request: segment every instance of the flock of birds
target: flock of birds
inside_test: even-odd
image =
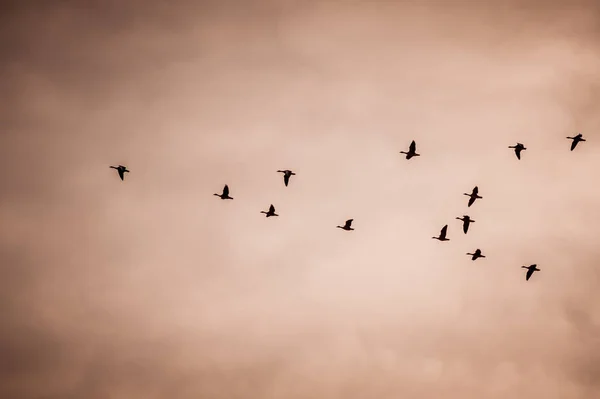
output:
[[[471,207],[477,199],[482,199],[483,197],[479,195],[479,190],[476,185],[470,193],[462,193],[470,198],[466,206]],[[408,151],[400,151],[401,154],[405,154],[405,158],[408,160],[416,156],[421,156],[416,151],[416,142],[413,140],[410,145]],[[467,214],[462,217],[455,217],[463,222],[463,233],[467,234],[470,224],[476,222],[472,219]],[[584,136],[580,133],[575,136],[566,138],[572,140],[570,150],[573,151],[579,142],[585,142]],[[441,241],[447,241],[451,240],[447,236],[448,225],[446,224],[440,231],[439,235],[431,238]],[[277,170],[278,173],[283,173],[284,186],[288,186],[290,177],[296,175],[292,170]],[[214,195],[224,200],[234,200],[229,194],[229,186],[225,184],[221,194],[215,193]],[[110,166],[110,168],[116,169],[121,180],[123,181],[125,174],[130,172],[126,166],[119,165],[117,166]],[[519,161],[521,158],[521,152],[527,149],[522,143],[507,147],[513,149]],[[535,271],[540,271],[536,264],[520,267],[527,269],[526,280],[528,281]],[[477,248],[473,253],[466,253],[474,261],[480,258],[486,258],[482,253],[481,249]],[[267,211],[259,211],[264,214],[268,217],[279,216],[276,212],[274,205],[272,203]],[[339,225],[335,227],[348,231],[354,230],[352,226],[353,219],[348,219],[343,226]]]

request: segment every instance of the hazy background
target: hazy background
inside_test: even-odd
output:
[[[34,1],[4,2],[0,14],[0,175],[0,397],[10,399],[135,399],[140,398],[365,399],[600,398],[600,209],[600,52],[600,7],[596,1],[251,1]],[[422,156],[407,162],[400,153],[415,138]],[[484,199],[467,209],[465,195],[477,184]],[[588,140],[571,153],[567,137],[581,131]],[[456,217],[465,214],[477,220],[465,236]],[[109,166],[121,163],[131,170],[123,183]],[[297,172],[286,189],[277,170],[288,168]],[[520,162],[507,147],[519,141],[527,145]],[[542,269],[526,283],[522,266],[533,263]],[[212,195],[229,184],[234,201],[222,201]],[[448,222],[450,243],[430,239]],[[259,212],[273,203],[281,217],[265,219]],[[334,228],[349,218],[355,218],[353,233]],[[478,248],[488,257],[473,262],[464,254]]]

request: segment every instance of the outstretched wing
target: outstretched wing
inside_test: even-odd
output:
[[[223,196],[229,196],[229,190],[228,185],[225,185],[223,189]]]
[[[273,205],[271,203],[269,210],[270,213],[274,213],[275,211],[275,209]]]
[[[446,237],[448,225],[446,225],[441,229],[440,234],[440,238],[444,238]]]
[[[347,228],[350,228],[353,221],[353,219],[350,219],[345,222],[345,226],[343,227]]]
[[[285,186],[288,186],[290,176],[291,175],[286,172],[284,175],[284,182]]]
[[[416,144],[414,140],[413,140],[410,145],[409,150],[409,152],[416,152]]]

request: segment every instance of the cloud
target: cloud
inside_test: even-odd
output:
[[[598,396],[598,253],[596,249],[597,151],[599,72],[597,6],[590,2],[524,2],[439,4],[402,2],[151,2],[48,2],[34,7],[8,2],[2,16],[2,98],[0,241],[0,396],[14,398],[314,398],[507,398],[592,398]],[[397,153],[415,139],[423,156],[408,162]],[[466,211],[477,221],[465,236],[453,220]],[[478,184],[484,199],[468,209],[462,194]],[[581,130],[589,140],[570,153],[565,136]],[[542,270],[526,283],[520,265],[533,263]],[[132,171],[121,183],[109,164],[123,163]],[[430,240],[446,222],[450,224],[448,244]],[[528,146],[520,162],[507,147],[518,140]],[[229,183],[234,201],[221,201],[211,195]],[[272,202],[282,217],[265,219],[259,212]],[[357,231],[342,232],[334,226],[352,217]],[[472,262],[465,254],[479,246],[488,257]],[[298,172],[285,188],[277,168]]]

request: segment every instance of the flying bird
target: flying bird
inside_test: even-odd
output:
[[[527,149],[523,144],[519,143],[517,143],[517,144],[513,146],[509,146],[508,148],[510,148],[514,149],[516,156],[520,161],[521,157],[521,151]]]
[[[482,199],[482,197],[478,195],[478,188],[476,185],[473,189],[471,194],[466,193],[462,193],[465,195],[470,197],[470,199],[468,203],[468,207],[469,207],[474,203],[476,199]]]
[[[340,228],[348,231],[353,230],[355,229],[351,227],[351,225],[353,221],[353,219],[349,219],[345,222],[344,226],[337,226],[335,227]]]
[[[224,200],[226,199],[230,199],[232,200],[233,198],[229,196],[229,188],[227,184],[226,184],[223,189],[223,190],[222,194],[219,194],[215,193],[214,195],[219,197]]]
[[[526,280],[527,282],[535,271],[539,271],[541,270],[536,267],[538,265],[535,264],[528,266],[522,266],[522,268],[528,269],[526,276]]]
[[[579,142],[583,141],[584,143],[586,140],[587,139],[583,139],[583,137],[581,133],[580,133],[573,137],[567,137],[567,139],[572,139],[573,141],[571,145],[570,150],[573,151]]]
[[[475,222],[475,220],[472,220],[468,215],[464,215],[462,218],[458,217],[455,218],[462,221],[463,221],[463,230],[465,234],[467,233],[470,223]]]
[[[116,169],[118,172],[119,176],[123,182],[124,178],[124,173],[126,173],[130,172],[126,167],[122,165],[117,165],[119,166],[110,166],[110,168]]]
[[[449,241],[448,237],[447,239],[446,237],[448,225],[445,225],[441,230],[439,236],[437,237],[431,237],[440,241]]]
[[[279,215],[275,213],[275,209],[273,205],[271,204],[269,209],[267,213],[267,211],[262,211],[259,213],[265,213],[266,215],[266,217],[275,216],[279,216]]]
[[[284,182],[285,186],[288,186],[289,180],[291,176],[295,175],[295,173],[289,170],[279,170],[276,172],[283,173],[284,173]]]
[[[473,253],[467,253],[465,254],[469,255],[473,257],[471,259],[474,261],[479,258],[484,258],[487,256],[482,255],[481,250],[479,249],[475,249],[477,250]]]
[[[416,144],[414,140],[410,143],[409,150],[408,152],[402,151],[399,153],[406,154],[406,158],[407,160],[412,158],[414,156],[420,156],[420,154],[416,153]]]

